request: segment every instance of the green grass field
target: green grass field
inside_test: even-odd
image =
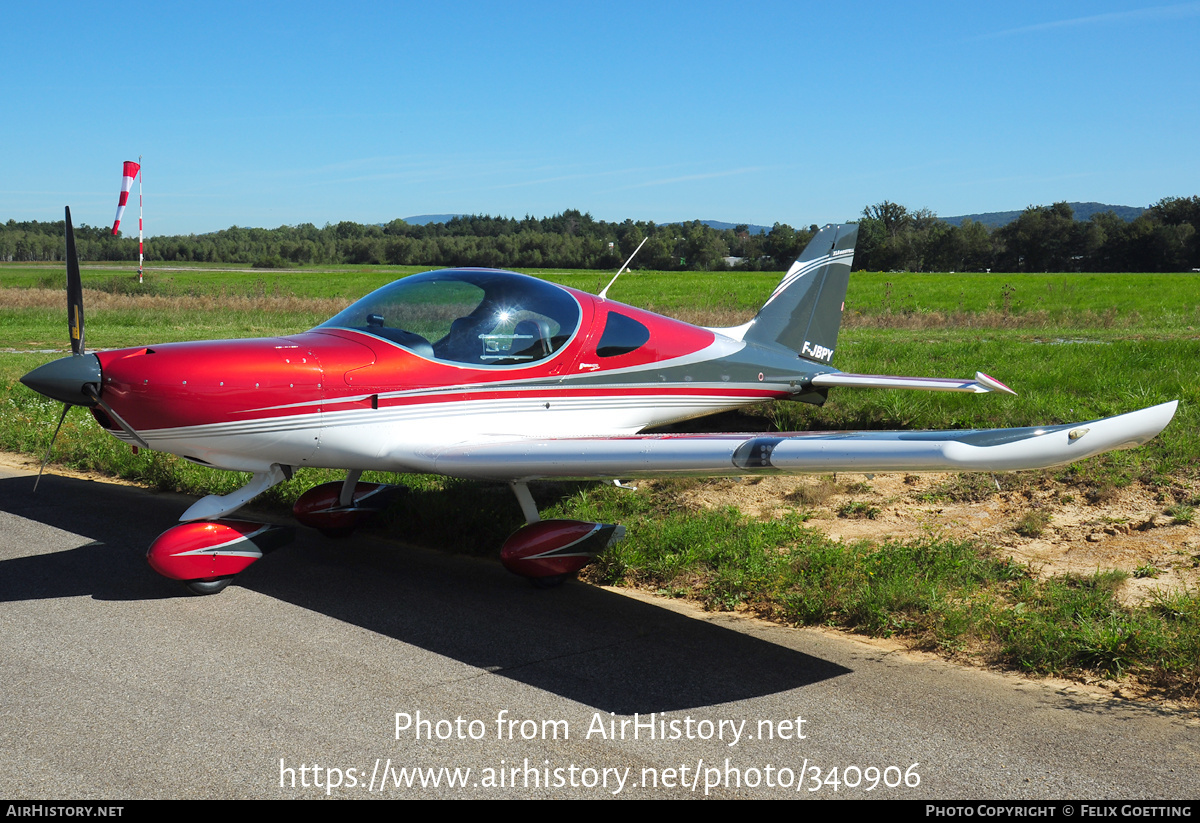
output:
[[[1121,577],[1102,568],[1086,578],[1044,578],[977,542],[936,540],[842,544],[808,529],[804,506],[779,521],[756,521],[734,511],[678,512],[669,482],[648,493],[629,494],[596,484],[548,484],[535,490],[545,515],[625,523],[630,535],[590,570],[590,579],[694,596],[712,608],[746,607],[783,622],[837,625],[872,634],[906,637],[914,645],[953,654],[965,647],[982,648],[987,661],[1030,671],[1071,675],[1136,676],[1165,695],[1196,698],[1200,689],[1200,602],[1195,591],[1168,593],[1144,607],[1124,607],[1114,595]],[[860,428],[967,428],[1071,422],[1119,413],[1172,399],[1182,400],[1177,417],[1160,437],[1141,449],[1106,455],[1048,474],[1048,481],[1070,486],[1184,485],[1196,482],[1200,459],[1200,380],[1200,276],[1185,274],[1015,275],[853,274],[834,363],[844,371],[964,377],[983,370],[1018,390],[1018,396],[837,390],[823,408],[783,402],[755,410],[784,430]],[[222,337],[266,336],[309,329],[363,294],[415,269],[348,267],[299,271],[149,271],[146,285],[138,287],[128,268],[102,267],[83,270],[89,349]],[[62,270],[57,267],[0,265],[0,448],[42,456],[61,408],[20,386],[19,375],[67,350]],[[422,543],[490,555],[522,518],[507,489],[441,478],[402,477],[410,492],[401,512],[406,533]],[[778,280],[778,273],[632,273],[625,274],[609,292],[613,299],[708,325],[732,325],[748,320]],[[74,409],[55,446],[55,461],[195,494],[232,491],[246,476],[207,470],[162,454],[132,452]],[[266,503],[284,506],[310,485],[338,477],[332,472],[307,471],[267,494]],[[612,273],[538,271],[536,275],[594,293]]]
[[[861,316],[872,318],[935,314],[1009,315],[1009,322],[1054,325],[1083,321],[1088,328],[1117,329],[1147,325],[1160,333],[1200,328],[1200,276],[1190,273],[1146,274],[930,274],[854,272],[847,300],[848,323],[852,324]],[[345,266],[282,271],[196,265],[163,270],[147,269],[145,285],[137,285],[135,271],[127,265],[91,265],[81,271],[84,288],[131,294],[171,296],[221,296],[333,298],[349,302],[401,276],[425,270],[421,267]],[[631,272],[623,274],[608,294],[612,299],[674,316],[711,311],[751,316],[779,280],[779,272]],[[0,289],[64,288],[64,277],[61,264],[0,264]],[[613,272],[529,269],[521,272],[596,294],[611,279]]]

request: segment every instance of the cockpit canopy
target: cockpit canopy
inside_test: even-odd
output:
[[[506,271],[479,269],[453,269],[415,274],[376,290],[316,328],[352,329],[382,338],[425,358],[479,366],[520,366],[547,359],[568,343],[580,327],[581,309],[575,298],[566,290],[535,278]]]

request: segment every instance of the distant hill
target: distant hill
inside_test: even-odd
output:
[[[1141,207],[1102,204],[1094,202],[1071,202],[1071,206],[1076,220],[1086,222],[1095,214],[1112,211],[1127,222],[1131,222],[1147,210]],[[966,219],[981,223],[991,230],[1015,221],[1024,210],[1020,210],[963,215],[939,218],[944,222],[958,227]],[[428,214],[402,218],[409,225],[425,225],[429,223],[445,223],[457,217],[470,216],[466,214]],[[703,224],[718,231],[731,230],[743,224],[709,219],[698,221]],[[756,235],[769,233],[772,227],[747,223],[749,234]],[[684,221],[671,221],[662,225],[676,225]]]
[[[429,223],[445,223],[456,217],[469,216],[464,214],[429,214],[403,218],[404,222],[413,225],[425,225]],[[731,230],[742,224],[711,220],[701,220],[700,222],[716,230]],[[771,227],[758,225],[747,224],[750,234],[764,234],[769,233]],[[683,221],[674,221],[663,225],[673,225]]]
[[[1093,215],[1111,211],[1127,222],[1131,222],[1147,210],[1141,207],[1110,205],[1093,202],[1072,202],[1068,204],[1072,209],[1076,220],[1085,222],[1091,219]],[[939,218],[944,222],[959,227],[963,221],[968,218],[975,222],[984,224],[988,229],[994,229],[1008,224],[1017,219],[1024,210],[974,214]]]
[[[700,222],[709,227],[719,231],[727,230],[731,230],[742,224],[725,222],[714,220],[701,220]],[[772,227],[752,224],[746,224],[750,235],[765,234],[769,233]]]
[[[420,215],[403,218],[404,222],[413,225],[425,225],[429,223],[444,223],[449,221],[456,217],[467,216],[462,214],[432,214],[428,215]]]

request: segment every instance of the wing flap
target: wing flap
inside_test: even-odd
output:
[[[881,431],[756,434],[673,434],[614,437],[495,439],[450,447],[429,455],[431,471],[454,476],[495,480],[590,479],[680,475],[714,476],[765,473],[800,473],[920,471],[1001,471],[1046,468],[1069,463],[1112,450],[1139,446],[1156,436],[1174,417],[1177,400],[1123,415],[1075,424],[1023,428],[953,431]]]

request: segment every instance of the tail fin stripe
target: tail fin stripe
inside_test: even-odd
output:
[[[779,284],[763,306],[768,305],[779,295],[785,291],[798,279],[804,276],[813,270],[829,262],[827,258],[818,258],[804,264],[798,268],[794,263],[792,269]]]

